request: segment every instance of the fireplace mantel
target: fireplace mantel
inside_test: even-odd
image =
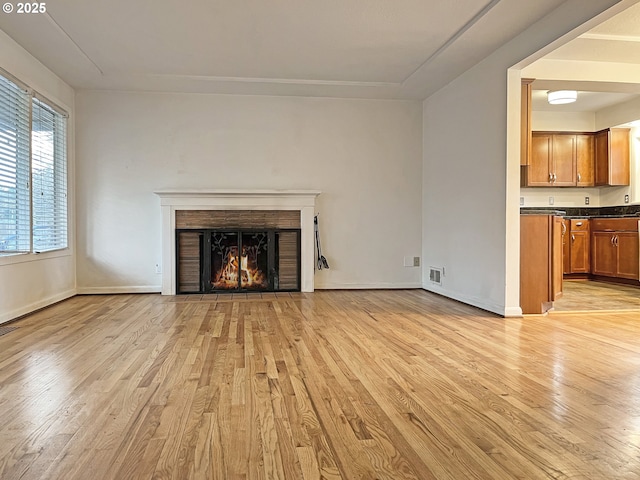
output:
[[[175,211],[181,210],[300,210],[301,246],[301,291],[306,292],[314,292],[314,236],[313,221],[316,197],[322,192],[314,190],[252,190],[230,189],[202,190],[184,190],[173,189],[153,192],[160,197],[162,220],[162,295],[176,295]]]

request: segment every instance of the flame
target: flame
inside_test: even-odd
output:
[[[249,262],[249,255],[243,252],[243,254],[240,258],[240,282],[241,288],[267,288],[267,280],[261,270],[253,266],[256,262]],[[238,257],[230,251],[227,256],[224,266],[220,271],[214,283],[214,288],[231,289],[238,287]]]

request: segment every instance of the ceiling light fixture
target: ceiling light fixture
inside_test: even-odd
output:
[[[548,103],[554,105],[565,104],[575,102],[577,99],[577,91],[573,90],[559,90],[555,91],[548,91],[547,94]]]

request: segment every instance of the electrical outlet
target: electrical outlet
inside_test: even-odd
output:
[[[525,201],[524,197],[520,197],[520,206],[524,206],[525,202]]]
[[[584,201],[585,205],[589,205],[590,203],[590,198],[589,196],[585,196],[585,200]]]
[[[624,203],[628,203],[630,202],[630,198],[628,194],[626,194],[624,198]]]
[[[161,274],[162,272],[162,270],[160,264],[156,264],[155,267],[155,273],[157,274]]]
[[[554,198],[555,197],[551,196],[549,198],[549,205],[554,205]]]
[[[413,257],[413,266],[415,267],[419,267],[420,265],[420,257],[416,256],[417,257]]]

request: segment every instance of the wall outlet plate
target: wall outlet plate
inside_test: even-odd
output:
[[[555,197],[551,196],[549,198],[549,205],[554,205],[554,198]]]
[[[590,203],[590,198],[589,196],[585,196],[585,201],[584,199],[585,205],[589,205]]]
[[[624,203],[628,203],[630,202],[630,198],[629,194],[626,194],[624,197]]]
[[[525,197],[520,197],[520,206],[524,206],[525,201],[524,198]]]
[[[420,257],[416,256],[417,257],[413,257],[413,266],[415,267],[419,267],[420,265]]]
[[[160,274],[162,273],[162,269],[160,265],[161,264],[156,264],[155,267],[155,272],[156,274]]]

